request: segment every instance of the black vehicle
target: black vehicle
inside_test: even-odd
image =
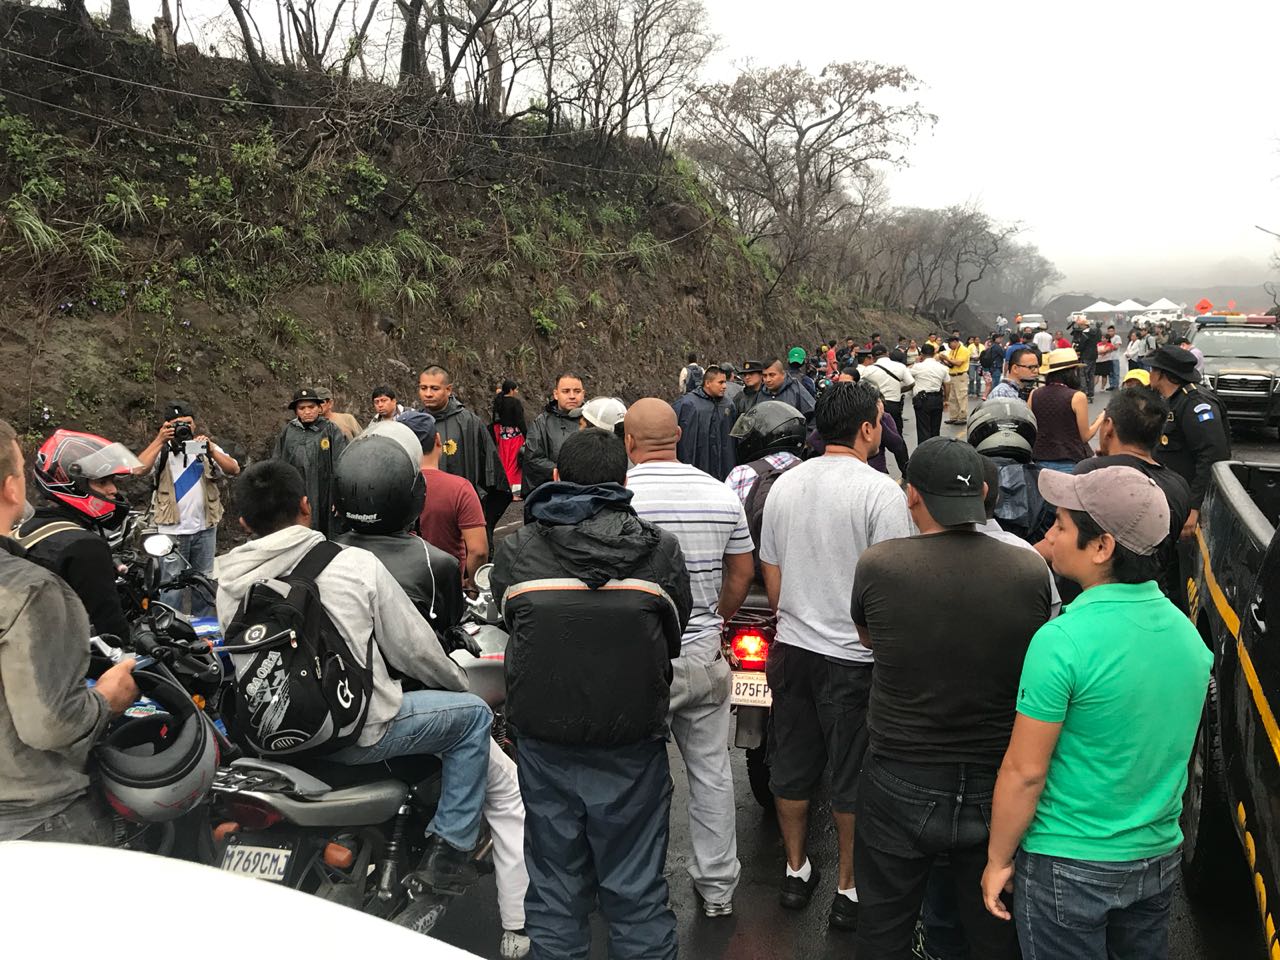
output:
[[[337,902],[426,934],[443,915],[451,896],[431,890],[418,872],[425,865],[426,829],[440,801],[441,762],[434,756],[411,756],[363,765],[348,765],[321,759],[289,764],[245,756],[220,769],[213,787],[216,860],[223,870],[281,884]],[[476,583],[481,591],[460,628],[470,642],[450,654],[468,675],[470,690],[488,703],[495,713],[494,737],[506,748],[510,747],[501,708],[505,702],[504,656],[507,640],[488,590],[489,565],[476,572]],[[491,842],[483,838],[475,856],[478,868],[491,872]]]
[[[1191,344],[1204,355],[1204,374],[1206,383],[1222,400],[1231,424],[1250,424],[1263,427],[1280,425],[1280,332],[1277,328],[1277,317],[1210,315],[1198,318]]]
[[[1280,540],[1275,529],[1280,522],[1280,466],[1228,461],[1215,464],[1195,536],[1193,573],[1188,581],[1190,615],[1214,655],[1214,666],[1202,722],[1191,760],[1181,823],[1185,839],[1182,851],[1185,887],[1192,898],[1209,898],[1226,887],[1232,872],[1240,870],[1241,853],[1251,875],[1269,956],[1279,952],[1273,911],[1280,902],[1280,782],[1280,645]]]

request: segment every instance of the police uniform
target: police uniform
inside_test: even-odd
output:
[[[1190,507],[1198,511],[1208,487],[1212,464],[1231,458],[1228,422],[1221,402],[1216,395],[1196,382],[1200,378],[1195,369],[1195,356],[1179,348],[1163,347],[1152,355],[1153,367],[1188,381],[1169,400],[1170,409],[1160,443],[1155,453],[1157,461],[1173,470],[1186,480],[1191,490]],[[1190,366],[1181,362],[1184,357]]]

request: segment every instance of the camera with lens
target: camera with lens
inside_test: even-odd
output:
[[[182,452],[185,448],[185,443],[194,439],[194,435],[191,425],[184,420],[174,423],[174,432],[170,442],[170,448],[176,453]]]

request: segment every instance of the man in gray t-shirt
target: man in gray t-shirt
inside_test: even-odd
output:
[[[858,775],[867,741],[865,719],[871,681],[872,653],[860,644],[848,605],[859,555],[873,544],[914,534],[904,496],[893,480],[866,464],[880,447],[883,403],[869,384],[834,383],[823,392],[815,409],[815,424],[827,448],[823,456],[787,470],[770,489],[763,516],[760,557],[766,589],[778,617],[776,641],[769,652],[766,669],[773,697],[769,751],[771,780],[788,863],[780,895],[782,906],[797,909],[806,906],[819,879],[805,852],[809,802],[828,765],[832,774],[831,803],[839,840],[839,880],[829,919],[832,924],[849,930],[857,925],[857,897],[852,864],[854,807]]]

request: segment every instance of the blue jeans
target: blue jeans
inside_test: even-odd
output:
[[[1043,469],[1048,469],[1065,473],[1073,473],[1076,465],[1076,461],[1064,460],[1040,460],[1034,462]]]
[[[492,712],[485,702],[473,694],[430,690],[405,692],[400,709],[381,739],[372,746],[349,746],[332,754],[329,759],[351,765],[375,763],[395,757],[418,755],[438,755],[442,762],[442,782],[440,800],[428,830],[458,850],[471,850],[477,843],[485,792],[492,721]]]
[[[1165,960],[1168,956],[1168,922],[1172,890],[1179,868],[1179,853],[1126,862],[1096,862],[1018,852],[1016,861],[1013,912],[1024,960],[1105,960],[1109,957],[1122,957],[1126,960]]]
[[[197,533],[170,535],[175,545],[175,553],[184,559],[194,571],[210,578],[213,572],[216,544],[216,527],[211,527]],[[183,596],[190,593],[190,616],[195,617],[214,616],[213,606],[200,591],[192,589],[164,591],[159,598],[161,602],[179,611],[183,610]],[[171,557],[165,564],[164,572],[166,577],[175,575],[186,568]]]
[[[968,390],[969,394],[975,396],[980,395],[981,391],[981,384],[982,380],[980,367],[972,363],[968,372],[969,381]]]
[[[1119,389],[1120,379],[1120,372],[1121,360],[1117,358],[1112,361],[1110,366],[1108,388],[1113,391]]]
[[[999,385],[1002,379],[1003,371],[1001,365],[997,365],[991,369],[992,385],[992,389]]]

